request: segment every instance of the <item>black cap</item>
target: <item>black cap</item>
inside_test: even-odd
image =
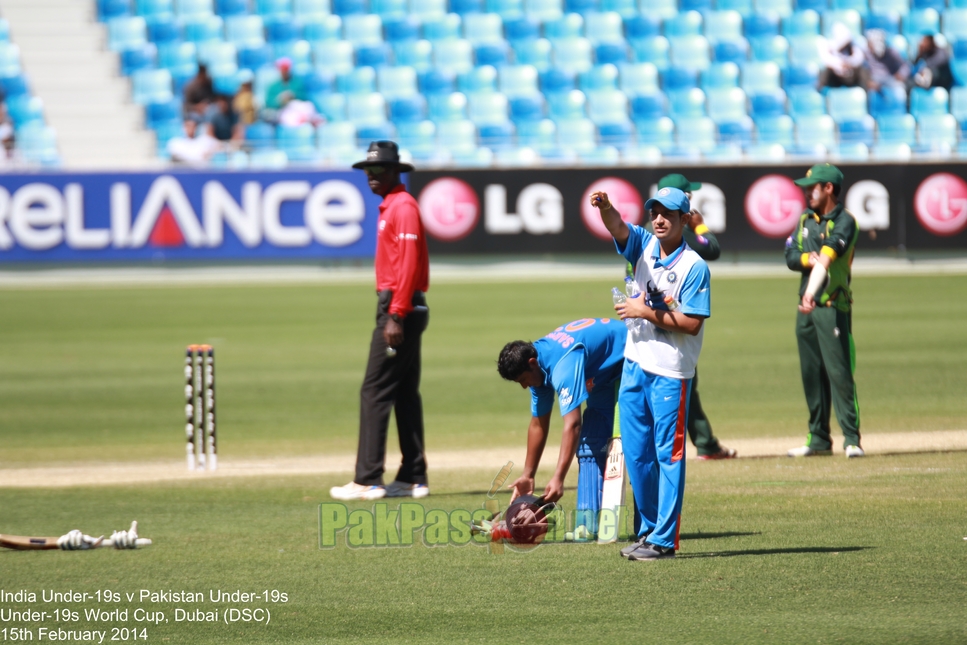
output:
[[[369,146],[365,160],[355,163],[352,167],[356,169],[362,169],[366,167],[377,166],[395,166],[402,172],[409,172],[415,170],[411,164],[400,162],[398,145],[391,141],[374,141]]]

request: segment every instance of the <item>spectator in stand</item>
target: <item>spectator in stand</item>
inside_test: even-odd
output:
[[[193,114],[200,115],[204,115],[209,105],[213,100],[215,96],[213,82],[212,78],[208,75],[207,66],[203,64],[199,64],[197,74],[185,86],[183,91],[184,103],[184,108],[186,115]]]
[[[928,33],[922,37],[918,47],[918,53],[913,65],[913,73],[909,84],[911,88],[915,86],[923,88],[942,87],[948,90],[953,86],[953,77],[950,65],[950,55],[946,48],[939,46],[934,35]]]
[[[868,69],[867,90],[873,92],[878,92],[883,88],[905,88],[906,81],[910,74],[910,67],[903,59],[899,52],[888,45],[885,31],[878,29],[871,29],[866,32],[867,48],[865,56]]]
[[[232,105],[231,98],[222,94],[215,96],[214,113],[211,119],[212,133],[215,139],[222,142],[240,142],[243,137],[243,129],[239,123],[238,116],[233,110]]]
[[[863,49],[855,39],[849,28],[845,24],[837,22],[833,25],[830,37],[819,39],[818,49],[821,60],[825,67],[820,74],[819,81],[819,89],[826,87],[866,87]]]
[[[172,162],[190,165],[206,165],[216,153],[220,151],[222,147],[218,140],[210,135],[210,124],[203,124],[199,133],[199,122],[191,117],[184,121],[184,131],[182,136],[175,137],[170,140],[166,147]]]
[[[11,158],[14,154],[15,140],[15,130],[13,122],[9,115],[5,102],[0,102],[0,145],[2,145],[2,150],[0,150],[0,156],[4,160]]]
[[[293,100],[306,100],[306,93],[300,80],[291,75],[292,61],[286,57],[276,60],[276,66],[280,73],[280,78],[269,86],[266,96],[266,108],[273,110],[280,110],[289,102]]]
[[[253,82],[254,76],[250,70],[243,70],[240,75],[240,87],[233,100],[233,110],[237,114],[239,122],[244,126],[250,125],[256,121],[257,117],[257,109],[255,103],[253,88]]]

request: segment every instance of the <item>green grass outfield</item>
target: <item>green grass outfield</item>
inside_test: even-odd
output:
[[[0,629],[63,629],[95,629],[82,612],[94,608],[162,611],[170,622],[147,628],[150,643],[596,642],[614,640],[689,643],[967,643],[967,452],[869,457],[689,463],[680,557],[673,561],[634,564],[617,558],[617,546],[547,544],[531,552],[494,554],[478,544],[426,547],[419,536],[412,547],[348,548],[342,532],[334,549],[319,549],[319,506],[344,476],[236,478],[187,482],[51,489],[0,489],[0,532],[51,536],[76,527],[93,534],[124,528],[133,518],[156,544],[140,552],[0,552],[0,590],[140,593],[140,589],[202,591],[207,602],[0,603],[0,610],[79,611],[81,621],[0,622]],[[178,459],[183,456],[183,350],[187,343],[213,342],[217,349],[221,458],[351,453],[355,446],[358,396],[375,304],[370,286],[0,289],[0,468],[78,462]],[[496,376],[495,355],[507,340],[537,338],[564,321],[610,314],[609,282],[435,285],[430,291],[431,323],[425,338],[423,391],[430,449],[521,447],[527,423],[528,395]],[[963,372],[967,357],[967,276],[855,278],[857,376],[865,433],[964,429],[967,412]],[[794,330],[796,278],[716,280],[701,364],[702,399],[720,438],[786,437],[806,434]],[[480,509],[493,471],[467,470],[430,473],[434,492],[425,509]],[[270,608],[270,624],[173,622],[175,608],[223,612],[231,607]],[[210,603],[207,591],[284,592],[289,602]],[[143,627],[132,619],[109,627]],[[573,489],[563,503],[573,509]]]

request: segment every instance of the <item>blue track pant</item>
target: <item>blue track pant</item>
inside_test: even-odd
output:
[[[577,456],[579,468],[575,527],[584,524],[592,534],[597,532],[597,525],[601,504],[604,471],[606,464],[608,443],[613,435],[616,388],[613,379],[597,385],[586,400],[582,424],[582,430],[577,449]],[[619,374],[616,368],[615,377]]]
[[[629,477],[638,511],[640,524],[639,536],[650,532],[648,542],[664,547],[678,548],[681,509],[685,483],[686,416],[691,388],[691,379],[683,380],[660,376],[646,372],[637,363],[625,360],[619,396],[619,412],[622,441]]]

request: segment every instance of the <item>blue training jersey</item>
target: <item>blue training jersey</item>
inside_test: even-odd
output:
[[[538,355],[537,360],[545,378],[544,385],[531,389],[532,398],[531,409],[533,416],[538,417],[550,413],[556,391],[562,416],[579,407],[587,398],[596,385],[610,385],[619,374],[623,364],[627,329],[620,319],[588,318],[572,322],[558,328],[543,338],[533,343]]]

